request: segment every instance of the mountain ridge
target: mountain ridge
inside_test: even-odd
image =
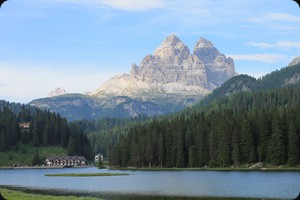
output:
[[[233,60],[220,53],[213,45],[212,42],[202,38],[196,43],[193,54],[190,54],[189,48],[175,35],[173,34],[166,38],[159,47],[155,50],[153,55],[149,54],[142,59],[140,65],[133,64],[129,74],[118,75],[112,78],[103,84],[94,92],[91,95],[103,98],[119,95],[124,96],[128,96],[135,99],[144,100],[151,96],[151,100],[154,96],[161,97],[161,94],[188,95],[195,95],[199,96],[198,100],[209,93],[215,88],[220,86],[223,82],[236,75],[235,68]]]
[[[220,86],[223,82],[236,75],[234,63],[233,59],[227,57],[219,52],[214,46],[212,42],[202,38],[196,43],[192,55],[189,48],[176,35],[172,34],[164,39],[161,45],[155,49],[154,53],[144,57],[139,65],[133,64],[129,74],[117,75],[105,82],[94,92],[85,95],[75,96],[63,94],[58,96],[33,100],[30,105],[48,109],[51,111],[58,112],[69,119],[73,120],[80,119],[93,119],[101,117],[135,117],[141,115],[152,116],[165,114],[178,111],[197,102],[203,98],[215,88]],[[123,97],[129,97],[126,101],[122,102]],[[114,105],[109,108],[104,106],[109,104]]]

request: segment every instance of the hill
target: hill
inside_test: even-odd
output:
[[[205,98],[186,110],[196,110],[211,103],[212,101],[216,101],[234,94],[241,92],[249,92],[254,91],[271,89],[289,86],[294,85],[300,85],[300,64],[295,64],[297,65],[292,65],[270,73],[258,79],[256,79],[247,75],[238,75],[232,78],[227,81],[221,86],[217,88],[210,94],[205,97]]]

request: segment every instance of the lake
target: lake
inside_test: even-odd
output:
[[[58,190],[71,192],[78,192],[103,195],[111,194],[114,195],[140,195],[163,196],[196,197],[245,197],[261,199],[265,198],[292,199],[296,197],[300,191],[300,172],[257,172],[217,171],[125,171],[90,168],[69,168],[65,169],[26,169],[0,170],[0,185],[25,187],[46,190]],[[102,177],[48,177],[43,175],[54,173],[94,173],[97,172],[121,172],[131,174],[128,176]]]

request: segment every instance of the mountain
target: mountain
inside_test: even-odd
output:
[[[57,88],[56,89],[51,91],[48,95],[48,97],[52,97],[61,95],[66,94],[67,94],[66,90],[59,87]]]
[[[60,113],[60,115],[72,121],[86,119],[90,120],[108,117],[113,118],[119,118],[136,117],[141,115],[150,116],[160,115],[166,112],[161,108],[155,104],[150,102],[141,102],[133,100],[129,97],[123,96],[119,96],[106,99],[99,99],[88,95],[78,94],[67,94],[48,98],[44,98],[31,101],[29,105],[35,106],[39,108],[44,108],[56,113]]]
[[[144,57],[140,65],[133,64],[129,74],[125,74],[116,76],[104,83],[94,92],[87,95],[79,94],[66,94],[65,90],[58,88],[50,93],[48,98],[34,100],[29,104],[41,108],[45,108],[58,113],[67,118],[72,120],[83,119],[94,119],[104,117],[133,117],[141,115],[154,116],[174,112],[182,109],[197,102],[227,80],[236,75],[234,63],[233,59],[227,57],[219,52],[214,46],[212,42],[202,38],[195,45],[193,53],[191,55],[189,48],[174,34],[166,38],[159,47],[155,50],[153,55],[150,54]]]
[[[135,99],[143,101],[148,100],[161,104],[168,102],[179,105],[184,105],[186,99],[193,99],[194,103],[208,94],[214,89],[230,78],[236,75],[235,68],[233,60],[220,53],[211,42],[203,38],[200,39],[195,46],[193,54],[191,54],[189,49],[176,35],[171,35],[165,39],[161,45],[156,49],[153,55],[147,55],[139,65],[133,64],[129,74],[125,74],[114,77],[103,84],[94,92],[90,95],[100,98],[104,98],[116,96],[128,96]]]

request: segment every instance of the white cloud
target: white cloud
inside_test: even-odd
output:
[[[283,13],[265,13],[265,14],[259,17],[252,18],[248,18],[247,21],[253,22],[256,23],[260,23],[274,21],[292,22],[300,22],[300,17],[289,14]]]
[[[255,42],[251,42],[247,43],[248,45],[256,47],[265,49],[270,48],[287,49],[295,48],[296,49],[300,49],[300,42],[286,41],[278,41],[280,42],[272,43],[268,43],[260,42],[262,43]]]
[[[56,1],[73,3],[85,5],[90,6],[94,6],[107,7],[128,11],[143,11],[152,9],[161,8],[164,6],[163,0],[115,0],[56,0]]]
[[[228,56],[236,60],[242,60],[255,61],[267,63],[275,63],[281,61],[287,57],[285,55],[277,54],[251,54],[245,55],[233,54]]]
[[[100,0],[96,2],[98,2],[102,4],[110,6],[116,8],[124,10],[132,11],[135,10],[146,10],[163,7],[163,2],[160,0],[149,0],[145,1],[137,0]]]

